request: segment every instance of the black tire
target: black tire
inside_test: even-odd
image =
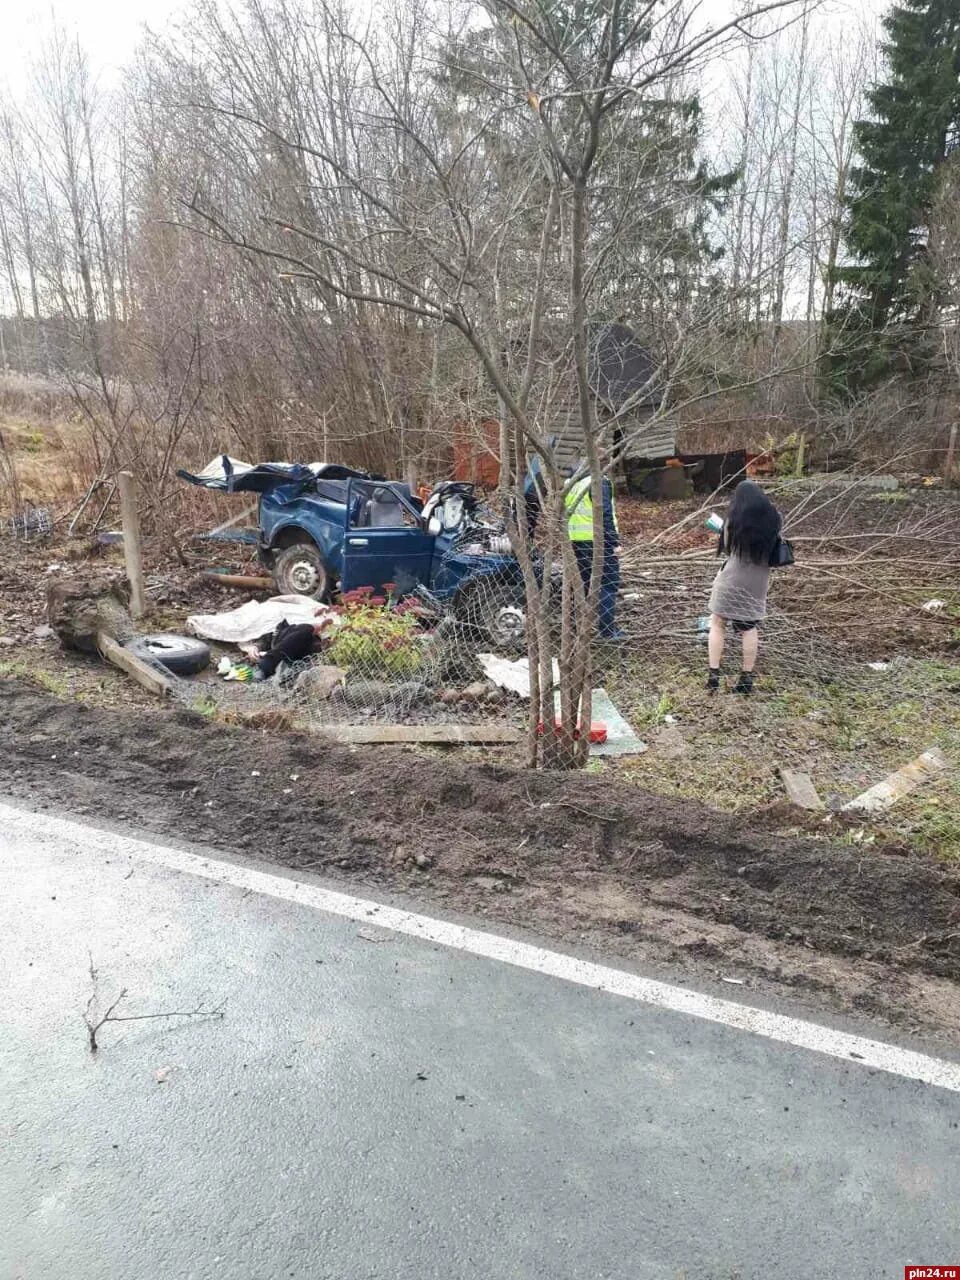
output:
[[[306,596],[321,601],[329,599],[332,584],[329,571],[319,550],[313,542],[305,541],[295,543],[278,551],[273,562],[273,573],[280,594],[294,594]]]
[[[487,584],[482,581],[473,585],[465,595],[457,612],[466,624],[482,633],[495,651],[510,653],[526,652],[526,605],[523,588],[502,584]]]
[[[124,647],[147,662],[158,663],[173,674],[189,676],[204,670],[210,664],[211,654],[209,646],[201,640],[176,634],[155,634],[137,637],[125,643]]]

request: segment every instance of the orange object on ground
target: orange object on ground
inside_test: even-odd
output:
[[[601,721],[591,723],[589,734],[589,743],[594,744],[602,744],[607,741],[608,733],[606,724]],[[559,736],[562,732],[562,724],[558,718],[554,723],[555,734]],[[579,739],[581,735],[581,726],[577,725],[574,731],[574,738]],[[542,735],[544,731],[543,721],[538,723],[537,734]]]

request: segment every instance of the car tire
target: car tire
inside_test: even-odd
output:
[[[526,631],[527,623],[525,597],[522,589],[501,584],[485,583],[481,580],[471,586],[458,612],[467,625],[482,633],[495,652],[508,653],[526,653]]]
[[[207,668],[211,659],[211,648],[203,641],[190,637],[174,634],[155,634],[135,637],[124,645],[126,649],[147,662],[160,665],[173,674],[184,676],[191,676]]]
[[[331,586],[330,573],[319,550],[313,542],[297,542],[281,550],[276,554],[273,564],[273,573],[280,594],[293,594],[306,596],[322,602],[329,599]]]

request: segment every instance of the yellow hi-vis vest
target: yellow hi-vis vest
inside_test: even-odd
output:
[[[568,536],[572,542],[592,542],[594,537],[593,524],[593,508],[590,477],[585,477],[572,485],[565,496],[565,505],[568,522]],[[618,528],[615,505],[611,494],[611,502],[613,513],[614,527]]]

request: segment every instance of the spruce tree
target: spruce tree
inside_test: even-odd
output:
[[[857,122],[855,133],[861,164],[852,170],[845,238],[850,261],[836,272],[841,288],[838,307],[829,319],[830,351],[826,359],[833,389],[855,392],[875,384],[893,372],[919,373],[927,369],[935,344],[932,331],[939,305],[927,255],[930,211],[936,193],[939,167],[960,141],[960,0],[899,0],[883,18],[886,77],[867,94],[872,118]]]
[[[724,207],[738,174],[713,172],[701,157],[702,109],[697,95],[677,87],[676,95],[630,97],[615,130],[606,135],[595,165],[595,197],[591,206],[591,244],[606,244],[594,283],[592,309],[596,318],[624,320],[648,335],[650,316],[660,317],[671,301],[680,316],[713,295],[722,250],[710,241],[709,220]],[[516,59],[516,38],[510,23],[493,24],[448,45],[438,74],[451,92],[449,128],[456,136],[458,120],[467,120],[471,129],[489,113],[493,87],[509,83],[506,71]],[[607,9],[601,0],[538,0],[537,13],[549,26],[569,65],[593,66],[603,54],[600,38]],[[528,119],[505,112],[489,122],[483,134],[487,152],[507,189],[514,180],[517,168],[529,162],[529,148],[540,145]],[[581,106],[572,98],[551,103],[552,129],[561,142],[576,134]],[[547,183],[530,185],[528,261],[537,253]],[[517,82],[526,74],[538,84],[554,60],[541,53],[541,64],[533,65],[529,50],[523,68],[514,71]],[[618,11],[624,31],[637,22],[646,6],[642,0],[625,0]],[[512,215],[517,244],[521,225],[514,211]],[[527,273],[518,268],[517,279],[523,281]]]

